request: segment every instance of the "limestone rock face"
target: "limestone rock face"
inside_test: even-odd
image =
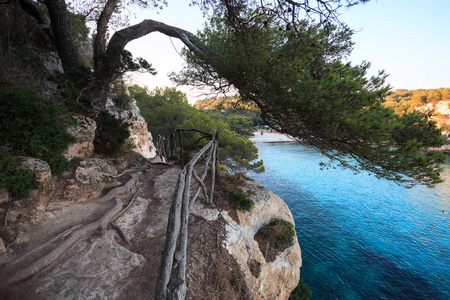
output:
[[[33,172],[36,180],[42,183],[46,183],[47,181],[51,179],[52,175],[50,167],[47,162],[44,161],[36,158],[30,157],[21,157],[20,159],[19,157],[20,164],[23,169],[29,170]]]
[[[450,116],[450,101],[440,101],[440,102],[436,104],[436,109],[434,110],[438,113],[443,114],[441,115],[446,115]]]
[[[106,104],[106,109],[115,116],[120,117],[127,122],[131,123],[130,129],[130,136],[128,142],[132,147],[132,150],[136,151],[146,158],[152,158],[156,157],[156,148],[149,137],[147,124],[144,118],[140,115],[140,111],[136,104],[135,100],[130,98],[130,94],[124,82],[118,82],[119,88],[126,97],[128,97],[128,103],[125,107],[127,108],[119,108],[113,100],[119,97],[117,93],[111,93],[111,97],[108,98]]]
[[[117,171],[112,167],[108,165],[106,161],[101,159],[95,158],[88,158],[80,161],[80,166],[76,169],[75,174],[75,178],[80,182],[84,184],[90,184],[99,183],[103,181],[104,174],[115,175],[117,174]]]
[[[87,117],[82,116],[77,118],[77,125],[69,127],[67,130],[67,132],[75,136],[77,142],[70,145],[63,155],[69,160],[75,157],[90,157],[94,152],[94,144],[93,144],[95,136],[96,125],[95,121]]]
[[[227,222],[226,227],[227,234],[224,245],[227,250],[237,261],[243,273],[250,292],[253,293],[253,299],[287,299],[293,289],[297,286],[300,276],[300,268],[302,263],[301,252],[296,236],[294,239],[293,245],[279,254],[273,262],[266,262],[263,254],[254,238],[259,229],[270,222],[273,218],[279,218],[294,223],[293,217],[287,205],[282,199],[260,184],[255,181],[250,181],[241,189],[250,195],[255,204],[250,212],[244,212],[238,211],[239,224],[235,221],[225,212],[220,212]],[[256,263],[260,264],[261,270],[259,276],[255,277],[252,273],[249,266]]]

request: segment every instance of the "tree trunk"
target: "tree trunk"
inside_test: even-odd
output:
[[[73,68],[81,66],[82,64],[81,58],[70,30],[69,15],[66,4],[64,0],[46,0],[45,2],[48,9],[53,33],[55,38],[55,43],[57,47],[59,56],[61,58],[64,70],[67,71]]]
[[[41,29],[42,29],[49,38],[54,45],[55,43],[54,36],[52,31],[51,28],[51,23],[49,18],[47,14],[38,6],[31,0],[19,0],[19,3],[22,9],[31,16],[35,18],[39,24]]]
[[[114,11],[117,7],[119,0],[108,0],[105,5],[97,21],[97,30],[93,45],[94,61],[94,65],[95,71],[99,71],[102,67],[102,60],[98,55],[106,51],[106,38],[108,26],[109,22]]]

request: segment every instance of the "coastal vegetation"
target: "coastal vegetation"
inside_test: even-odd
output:
[[[401,115],[383,106],[388,100],[389,87],[385,83],[385,73],[367,79],[368,62],[357,66],[342,61],[352,49],[351,30],[337,21],[337,10],[342,2],[337,0],[317,1],[317,7],[307,2],[279,1],[275,4],[268,1],[223,1],[217,0],[193,1],[208,17],[207,27],[197,34],[153,20],[146,20],[130,27],[122,18],[131,4],[141,8],[164,7],[167,1],[127,1],[115,0],[101,1],[19,0],[3,2],[0,14],[5,22],[0,31],[0,153],[0,186],[7,188],[14,196],[23,197],[39,185],[27,171],[18,168],[15,157],[26,154],[47,161],[55,174],[66,170],[69,164],[61,154],[75,138],[65,132],[66,127],[75,123],[68,111],[94,118],[97,123],[96,151],[110,155],[116,153],[128,136],[127,124],[104,111],[111,82],[129,71],[155,72],[151,64],[142,58],[135,58],[124,48],[129,42],[156,31],[181,40],[187,48],[182,52],[188,65],[181,73],[171,75],[177,83],[212,88],[217,92],[237,94],[233,105],[243,105],[249,113],[233,114],[222,104],[201,112],[188,105],[186,96],[174,89],[160,89],[150,92],[135,86],[130,89],[154,135],[166,135],[178,128],[196,128],[209,133],[219,132],[219,163],[233,171],[263,171],[262,161],[258,159],[256,147],[244,136],[250,134],[252,126],[265,124],[319,150],[342,166],[357,171],[366,170],[377,176],[408,186],[423,184],[430,186],[441,181],[439,173],[445,157],[440,154],[420,152],[422,148],[444,144],[439,130],[426,114],[408,109]],[[57,51],[65,74],[50,75],[43,66],[40,56]],[[294,226],[274,222],[273,227],[281,226],[283,233],[273,242],[281,246],[289,242]],[[346,5],[351,6],[366,0],[348,1]],[[432,96],[426,95],[420,101],[434,101]],[[312,22],[312,16],[317,16],[320,22]],[[252,204],[245,203],[239,205],[245,209]],[[198,139],[193,132],[191,139]],[[118,106],[126,105],[119,100]]]
[[[385,97],[384,102],[385,105],[393,108],[397,114],[410,113],[416,110],[416,108],[424,106],[428,104],[436,104],[442,101],[450,101],[450,88],[441,88],[439,89],[421,89],[413,90],[399,89],[391,92]]]
[[[304,281],[303,278],[300,278],[300,281],[296,288],[293,290],[289,298],[289,300],[307,300],[311,297],[313,292],[311,290],[308,286]]]
[[[13,155],[27,155],[39,158],[47,162],[50,166],[53,173],[60,173],[68,167],[69,162],[62,154],[69,144],[75,140],[73,136],[66,132],[66,127],[75,123],[73,118],[68,112],[66,107],[53,101],[40,96],[33,90],[25,88],[14,88],[9,91],[0,95],[0,139],[2,146],[6,146]]]
[[[414,113],[399,115],[382,105],[390,87],[384,83],[386,76],[383,72],[369,79],[366,73],[371,64],[353,65],[343,61],[352,49],[352,30],[336,20],[342,3],[336,0],[320,1],[316,3],[283,1],[277,4],[266,1],[259,2],[211,0],[193,3],[203,11],[208,20],[204,29],[197,34],[153,20],[146,20],[130,27],[122,17],[130,4],[144,8],[155,7],[161,9],[168,3],[164,1],[132,1],[128,3],[118,0],[95,3],[97,1],[71,2],[68,7],[65,0],[55,0],[42,3],[31,0],[22,0],[16,5],[2,4],[8,11],[8,30],[3,30],[5,43],[2,42],[3,52],[9,53],[23,43],[23,39],[17,39],[15,24],[9,12],[17,13],[22,23],[35,29],[27,34],[24,48],[32,54],[33,44],[48,50],[57,50],[66,74],[85,68],[83,61],[89,65],[89,59],[82,59],[81,53],[88,54],[83,44],[88,38],[92,39],[92,72],[85,83],[73,82],[78,92],[75,102],[83,104],[87,115],[96,118],[106,102],[106,92],[112,80],[128,71],[139,71],[155,72],[150,63],[140,58],[133,58],[131,53],[124,49],[129,42],[155,31],[181,40],[186,47],[183,53],[187,63],[185,69],[172,77],[177,83],[209,88],[217,92],[238,95],[237,101],[251,107],[257,106],[265,124],[302,142],[314,146],[338,165],[357,171],[366,170],[380,178],[384,178],[406,186],[421,184],[431,186],[441,181],[439,174],[445,157],[440,154],[420,152],[421,148],[444,145],[440,132],[426,114]],[[94,34],[86,38],[86,27],[94,29]],[[367,1],[344,1],[349,6]],[[108,32],[111,27],[119,29],[115,32]],[[312,21],[317,16],[322,22]]]
[[[142,115],[145,118],[150,130],[155,137],[159,135],[167,137],[178,128],[191,129],[196,129],[208,133],[218,133],[219,141],[219,160],[221,165],[234,172],[245,171],[251,170],[257,172],[264,171],[263,162],[258,160],[257,149],[246,137],[239,133],[251,134],[252,124],[251,120],[247,118],[239,116],[224,116],[223,114],[200,111],[188,104],[186,95],[174,88],[158,88],[152,91],[148,91],[144,88],[134,85],[129,88],[132,97],[135,98]],[[192,148],[191,141],[199,140],[202,135],[198,132],[188,132],[185,139],[182,140],[184,149]],[[201,139],[200,146],[205,145],[207,141]]]
[[[450,131],[450,88],[441,88],[439,89],[424,89],[412,90],[398,89],[388,94],[385,99],[384,105],[393,108],[397,114],[411,113],[415,111],[420,111],[429,116],[431,120],[435,121],[438,127],[446,131]]]
[[[231,193],[231,196],[236,203],[235,208],[241,210],[245,211],[249,211],[253,208],[254,204],[254,202],[250,197],[249,195],[243,192],[241,188],[236,188],[235,192]]]

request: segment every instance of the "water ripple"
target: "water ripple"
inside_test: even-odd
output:
[[[327,160],[314,150],[292,143],[284,144],[257,144],[266,168],[266,173],[252,175],[256,179],[281,196],[287,203],[293,213],[303,257],[302,275],[313,291],[313,299],[450,299],[450,196],[450,163],[441,175],[448,180],[433,189],[418,187],[410,189],[402,188],[364,173],[356,175],[347,170],[335,169],[320,171],[319,162]]]

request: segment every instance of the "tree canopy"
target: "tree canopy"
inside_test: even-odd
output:
[[[424,147],[443,145],[444,141],[434,123],[429,121],[426,115],[414,112],[399,116],[381,102],[390,88],[385,83],[385,74],[370,78],[366,75],[369,63],[354,66],[344,60],[352,49],[351,30],[337,20],[339,9],[343,6],[351,6],[368,0],[318,0],[304,1],[282,0],[275,1],[213,0],[192,0],[192,4],[200,7],[209,20],[209,26],[197,34],[153,20],[145,20],[138,24],[129,26],[117,19],[119,30],[109,35],[109,27],[129,3],[143,7],[164,6],[166,1],[136,0],[129,1],[113,0],[90,0],[87,12],[95,15],[94,59],[95,81],[106,87],[118,72],[142,68],[152,71],[151,65],[142,60],[133,60],[124,47],[131,41],[156,31],[180,39],[186,46],[184,53],[188,67],[174,78],[178,83],[212,87],[216,91],[238,93],[243,101],[255,103],[261,111],[261,117],[270,127],[292,136],[300,142],[312,145],[345,167],[349,167],[356,171],[367,170],[376,176],[407,185],[421,184],[432,185],[440,181],[440,164],[445,159],[442,155],[419,152]],[[69,9],[65,0],[46,0],[44,10],[40,1],[28,0],[17,0],[23,9],[37,20],[56,47],[66,70],[78,67],[82,62],[70,29]]]
[[[212,19],[210,25],[197,35],[208,50],[201,55],[188,51],[183,51],[188,63],[186,68],[173,78],[180,84],[189,84],[227,91],[237,90],[244,101],[254,101],[262,111],[261,117],[270,127],[290,135],[302,143],[312,145],[342,166],[350,168],[357,172],[366,170],[378,177],[387,179],[409,186],[419,183],[430,185],[440,182],[440,165],[445,159],[445,155],[433,153],[421,153],[420,148],[443,145],[444,141],[438,128],[426,115],[416,112],[400,115],[395,114],[393,110],[382,105],[382,100],[390,89],[385,83],[386,76],[382,71],[377,77],[367,78],[366,74],[370,64],[365,62],[357,67],[342,61],[352,48],[351,32],[348,28],[329,24],[310,23],[304,20],[293,25],[296,29],[280,27],[278,19],[250,7],[243,7],[239,12],[239,23],[225,15]]]

